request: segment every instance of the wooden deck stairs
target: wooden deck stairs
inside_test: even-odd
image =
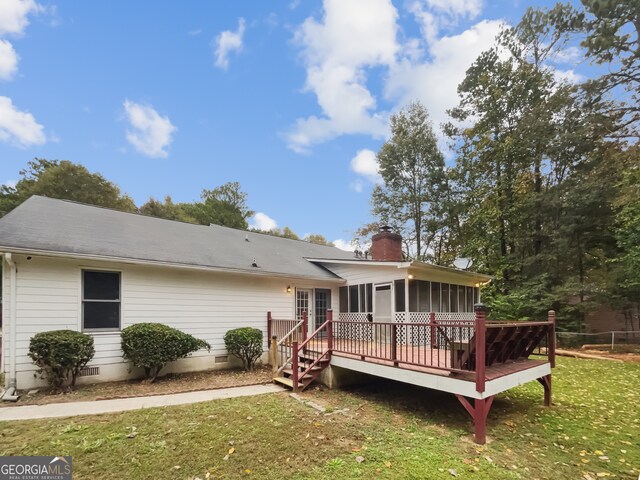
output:
[[[283,385],[296,392],[304,390],[315,380],[330,363],[332,346],[332,338],[331,325],[332,315],[330,311],[327,320],[312,335],[307,335],[306,326],[306,311],[302,320],[291,332],[278,341],[273,337],[272,342],[272,364],[276,365],[273,381]],[[324,341],[325,335],[328,341]]]
[[[280,372],[280,375],[273,378],[274,382],[281,384],[296,391],[302,391],[308,387],[322,372],[329,364],[329,358],[323,358],[315,364],[316,356],[311,356],[307,354],[300,354],[298,358],[297,387],[294,387],[294,374],[292,362]]]

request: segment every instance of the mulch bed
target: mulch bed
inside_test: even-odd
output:
[[[74,390],[55,394],[48,393],[46,388],[40,389],[36,395],[27,395],[27,391],[20,391],[21,396],[18,402],[0,402],[0,407],[6,407],[80,401],[90,401],[188,392],[251,385],[271,383],[273,378],[271,366],[257,366],[253,372],[246,372],[240,369],[226,370],[214,370],[198,372],[175,374],[170,374],[158,379],[153,383],[149,383],[138,380],[102,383],[75,386]]]

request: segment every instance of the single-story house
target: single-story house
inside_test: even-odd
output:
[[[480,285],[490,280],[490,276],[403,259],[401,237],[384,226],[372,239],[370,252],[346,252],[332,247],[217,226],[194,225],[65,201],[33,196],[0,220],[0,252],[2,256],[2,371],[9,392],[43,385],[28,355],[30,338],[38,332],[68,328],[93,335],[96,353],[78,381],[86,383],[125,379],[137,374],[123,358],[120,345],[122,329],[139,322],[162,322],[209,342],[212,351],[199,351],[168,366],[166,371],[183,372],[229,367],[232,363],[223,343],[224,332],[237,327],[254,327],[263,330],[265,355],[274,367],[274,380],[295,390],[304,389],[317,378],[334,387],[363,375],[386,378],[452,393],[473,418],[477,443],[486,442],[486,418],[496,394],[536,379],[544,388],[546,406],[551,404],[551,369],[555,363],[555,313],[550,311],[547,320],[532,322],[487,321],[480,299]]]
[[[425,321],[429,312],[444,312],[451,318],[473,318],[473,305],[480,300],[479,284],[489,280],[488,276],[416,262],[403,261],[399,236],[386,230],[377,235],[369,254],[348,252],[332,247],[218,226],[196,225],[37,196],[33,196],[0,220],[0,251],[2,255],[2,370],[6,385],[26,390],[44,384],[35,374],[36,368],[27,355],[31,336],[47,330],[70,329],[85,332],[94,337],[96,354],[79,379],[79,383],[121,380],[141,372],[131,371],[120,349],[120,331],[137,322],[161,322],[210,342],[211,352],[200,351],[167,367],[165,372],[193,371],[228,367],[232,363],[222,339],[227,330],[247,326],[262,329],[268,351],[267,311],[275,318],[301,319],[306,311],[309,333],[324,322],[330,309],[342,315],[341,319],[389,321]]]

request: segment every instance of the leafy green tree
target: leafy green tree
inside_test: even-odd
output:
[[[255,213],[247,207],[247,194],[241,190],[239,182],[229,182],[210,190],[203,190],[200,202],[180,204],[181,209],[198,223],[204,225],[208,225],[212,224],[225,226],[233,228],[246,230],[248,227],[247,219]]]
[[[377,155],[383,184],[375,187],[372,193],[372,211],[378,223],[387,224],[403,235],[406,244],[407,254],[417,259],[424,259],[428,257],[433,248],[433,242],[440,228],[438,210],[445,183],[445,167],[444,158],[438,147],[437,140],[426,108],[417,101],[390,117],[391,137],[382,147]]]
[[[333,246],[333,243],[329,242],[323,235],[319,234],[308,234],[304,239],[305,241],[316,244],[328,246]]]
[[[109,181],[99,173],[92,173],[84,166],[67,161],[49,160],[36,158],[28,163],[27,167],[19,172],[21,177],[15,186],[9,186],[3,185],[0,189],[0,214],[5,215],[33,195],[39,195],[53,198],[69,200],[130,212],[136,211],[136,206],[130,197],[122,193],[117,185]]]
[[[598,98],[613,92],[622,97],[622,101],[610,103],[608,114],[621,117],[619,128],[609,134],[610,138],[636,142],[640,137],[640,10],[637,0],[581,0],[582,6],[577,8],[566,7],[563,15],[557,17],[553,23],[559,31],[575,33],[580,36],[582,46],[586,51],[586,56],[592,63],[604,67],[601,75],[584,83],[585,91],[593,97]]]
[[[462,255],[474,258],[476,266],[495,275],[496,279],[484,296],[503,318],[540,317],[551,307],[559,309],[566,326],[579,327],[582,319],[607,284],[607,259],[614,255],[611,228],[614,215],[612,205],[619,169],[611,160],[617,150],[605,141],[607,132],[614,130],[616,119],[603,113],[607,103],[584,95],[580,87],[559,81],[549,63],[567,43],[566,34],[553,30],[552,22],[565,11],[558,7],[550,10],[527,12],[518,26],[501,34],[499,46],[484,53],[473,64],[459,88],[461,103],[450,113],[455,124],[446,129],[457,144],[458,158],[449,180],[454,215],[448,221],[456,237],[453,245]],[[506,57],[500,54],[501,47],[512,53]]]
[[[196,223],[194,219],[189,216],[185,211],[182,205],[173,203],[171,198],[168,194],[165,198],[164,203],[158,200],[151,198],[139,208],[139,212],[145,215],[161,218],[186,222],[191,223]]]
[[[616,199],[616,204],[620,207],[616,217],[615,234],[617,244],[620,249],[620,253],[612,262],[616,268],[616,278],[615,287],[626,301],[624,303],[627,308],[634,304],[637,308],[640,303],[640,167],[637,162],[626,169],[619,185],[619,195]],[[636,160],[638,153],[638,148],[632,148],[628,153],[629,158]]]
[[[252,231],[269,235],[285,238],[296,240],[300,240],[300,237],[289,227],[286,226],[282,229],[278,228],[274,228],[270,230],[251,229]]]

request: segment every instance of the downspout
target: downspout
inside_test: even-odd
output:
[[[9,346],[10,350],[9,361],[9,371],[8,388],[1,400],[12,401],[17,401],[18,397],[14,395],[17,386],[16,379],[16,317],[17,307],[16,303],[17,295],[17,268],[11,253],[5,253],[4,257],[10,269],[10,300],[9,327]]]

